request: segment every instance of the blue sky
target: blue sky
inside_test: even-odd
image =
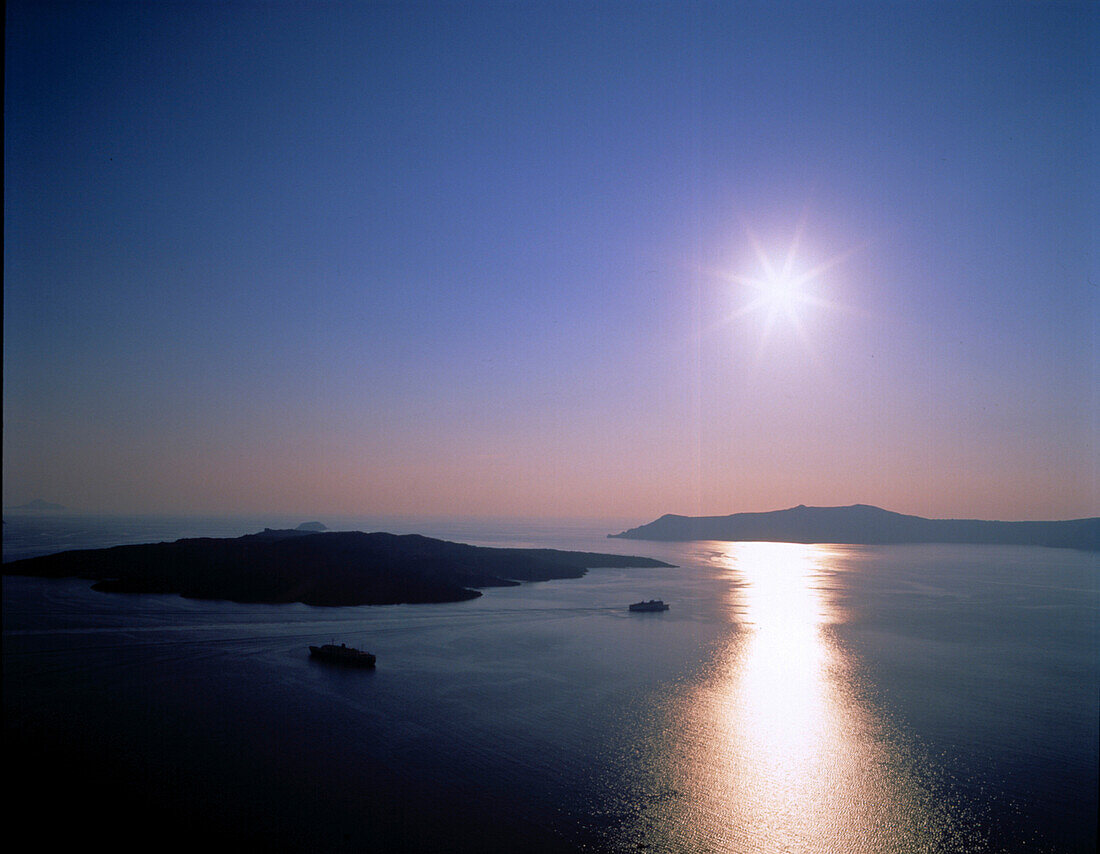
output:
[[[4,505],[40,497],[93,511],[394,513],[651,517],[663,512],[723,513],[806,504],[872,503],[919,514],[1039,519],[1097,514],[1097,496],[1097,4],[467,3],[34,4],[8,3],[5,84]],[[749,310],[765,257],[780,267],[798,233],[791,269],[809,273],[795,310]]]

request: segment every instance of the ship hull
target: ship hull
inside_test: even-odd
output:
[[[659,601],[646,602],[636,603],[629,606],[630,612],[660,612],[669,610],[669,605]]]
[[[375,668],[376,657],[372,654],[344,647],[334,648],[310,646],[310,656],[319,660],[351,667],[366,668]]]

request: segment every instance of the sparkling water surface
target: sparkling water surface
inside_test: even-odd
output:
[[[199,602],[172,596],[101,594],[80,580],[3,579],[5,741],[26,746],[16,762],[20,772],[85,806],[80,833],[99,832],[124,849],[147,845],[134,813],[175,823],[182,847],[221,838],[272,850],[805,852],[1095,851],[1100,705],[1100,575],[1095,554],[1066,550],[989,546],[855,546],[704,542],[667,544],[604,538],[618,523],[322,519],[332,529],[413,531],[476,544],[552,547],[645,555],[678,565],[676,569],[594,569],[583,578],[484,590],[481,598],[450,604],[344,608]],[[55,550],[195,536],[233,536],[302,520],[20,518],[5,518],[4,560]],[[309,659],[307,645],[331,640],[365,648],[379,656],[374,672],[341,670]],[[631,614],[625,606],[646,597],[671,603],[668,612]],[[62,842],[71,828],[62,823],[44,829]]]

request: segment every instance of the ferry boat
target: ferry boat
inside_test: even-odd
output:
[[[669,605],[660,600],[650,600],[632,604],[628,607],[631,612],[650,612],[665,611],[669,609]]]
[[[342,643],[338,646],[333,643],[317,646],[310,646],[310,655],[315,658],[336,663],[359,667],[375,667],[376,658],[374,654],[349,647]]]

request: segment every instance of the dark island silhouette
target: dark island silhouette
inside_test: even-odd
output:
[[[69,509],[61,504],[46,501],[42,499],[35,499],[31,501],[21,505],[6,508],[7,511],[28,512],[60,512]]]
[[[3,574],[56,578],[69,577],[95,579],[94,589],[106,592],[178,594],[188,598],[227,600],[242,603],[301,603],[323,606],[336,606],[456,602],[482,595],[473,588],[517,585],[522,582],[582,577],[590,567],[670,567],[665,563],[650,558],[545,549],[486,548],[439,540],[417,535],[265,529],[262,533],[233,538],[192,538],[169,542],[72,551],[3,563]]]
[[[868,505],[857,504],[843,507],[809,507],[802,505],[781,511],[733,514],[726,516],[692,517],[667,514],[648,524],[608,536],[612,538],[669,541],[709,540],[857,544],[907,544],[916,543],[1029,545],[1100,551],[1100,518],[1095,517],[1062,521],[1023,521],[1017,522],[958,519],[933,519],[901,514]]]

